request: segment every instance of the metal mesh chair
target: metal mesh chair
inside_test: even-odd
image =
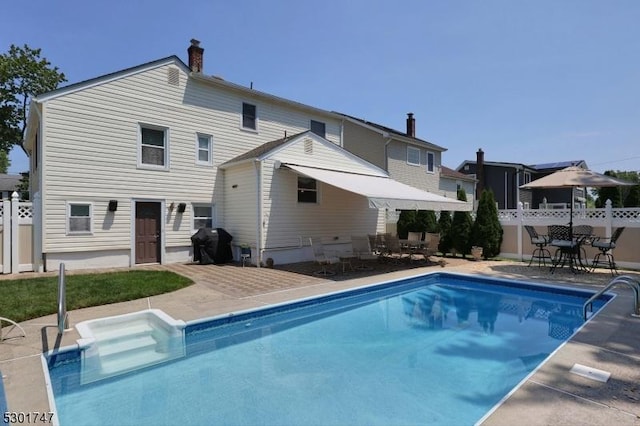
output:
[[[533,252],[529,262],[528,266],[531,266],[532,260],[537,259],[538,261],[538,266],[546,266],[546,260],[552,261],[551,252],[546,248],[549,242],[548,236],[543,235],[539,235],[533,226],[525,225],[525,228],[529,235],[530,236],[531,244],[535,245],[536,247]]]
[[[604,241],[601,239],[596,239],[592,242],[591,246],[601,251],[595,256],[591,267],[594,269],[598,266],[603,266],[609,268],[612,274],[613,275],[618,274],[617,268],[612,251],[616,247],[616,243],[625,228],[626,227],[619,227],[614,232],[609,241]]]

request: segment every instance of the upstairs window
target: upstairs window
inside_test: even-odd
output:
[[[415,165],[419,166],[420,164],[420,149],[409,146],[407,146],[407,163],[411,165]]]
[[[299,203],[317,203],[317,182],[315,179],[303,176],[298,176],[298,190],[297,190]]]
[[[529,172],[524,172],[524,184],[530,183],[531,181],[531,173]]]
[[[311,120],[310,124],[310,128],[311,132],[323,138],[325,138],[326,134],[326,124],[322,122]]]
[[[67,210],[67,229],[69,234],[90,234],[92,231],[91,221],[92,215],[92,205],[89,203],[69,203]]]
[[[212,165],[212,137],[209,135],[197,134],[196,159],[196,163],[202,165]]]
[[[168,129],[164,128],[144,125],[141,125],[140,132],[140,165],[163,168],[167,168],[168,160]]]
[[[432,173],[434,172],[435,168],[435,156],[433,152],[427,152],[427,172]]]
[[[242,128],[246,129],[257,130],[257,111],[256,106],[248,103],[242,103]]]

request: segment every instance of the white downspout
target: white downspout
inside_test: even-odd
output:
[[[392,138],[388,136],[387,135],[387,140],[384,145],[384,168],[387,173],[389,173],[388,162],[388,146],[392,140]],[[385,136],[384,134],[383,137]]]
[[[516,205],[517,207],[520,203],[520,193],[519,186],[520,188],[519,172],[517,168],[516,171]],[[524,172],[524,168],[522,168],[523,174]]]
[[[256,245],[257,263],[257,267],[260,268],[262,260],[262,233],[263,225],[262,227],[263,217],[262,190],[261,167],[262,163],[257,160],[253,163],[256,171],[256,191],[257,211],[256,234]]]

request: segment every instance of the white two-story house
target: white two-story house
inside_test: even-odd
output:
[[[32,100],[24,146],[30,154],[31,195],[34,202],[35,270],[53,270],[63,261],[69,269],[188,261],[192,255],[190,236],[200,227],[222,227],[234,237],[234,244],[250,245],[254,262],[260,263],[269,256],[279,263],[309,260],[308,236],[330,237],[371,233],[384,229],[385,208],[451,205],[453,209],[463,208],[450,200],[424,191],[416,191],[390,179],[386,171],[343,149],[344,116],[295,102],[203,74],[203,50],[194,39],[188,50],[188,66],[175,55],[44,93]],[[344,186],[359,176],[382,179],[394,188],[368,193],[365,186],[378,186],[374,180],[361,187]],[[338,173],[339,178],[326,176],[317,170]]]

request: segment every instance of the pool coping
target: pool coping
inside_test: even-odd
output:
[[[619,295],[585,326],[528,381],[482,424],[489,425],[513,424],[525,415],[529,424],[569,424],[602,423],[616,417],[619,424],[637,424],[640,409],[625,399],[629,389],[598,387],[599,396],[579,394],[593,385],[588,380],[569,376],[568,369],[562,364],[567,357],[586,365],[600,362],[596,355],[615,359],[613,377],[620,383],[640,383],[640,343],[633,331],[637,330],[638,319],[630,319],[630,291],[617,287],[612,293]],[[193,268],[189,265],[157,265],[153,268],[175,271],[195,280],[195,285],[177,292],[123,303],[71,311],[71,320],[75,323],[85,320],[146,309],[152,306],[163,310],[175,318],[190,320],[254,307],[265,306],[278,302],[284,303],[303,297],[311,297],[342,289],[346,289],[423,274],[423,269],[398,271],[385,274],[339,281],[306,277],[298,274],[252,268],[234,268],[232,281],[254,278],[261,281],[267,279],[288,280],[297,284],[274,291],[244,295],[230,294],[216,284],[231,272],[219,266]],[[44,350],[63,347],[79,338],[76,330],[70,330],[58,342],[55,315],[22,323],[28,330],[29,338],[2,343],[4,354],[0,353],[0,368],[7,379],[5,386],[9,408],[16,411],[49,410],[40,358]],[[610,279],[610,275],[590,276],[591,283],[579,283],[572,274],[548,274],[547,269],[528,267],[518,262],[464,262],[461,266],[447,265],[446,272],[462,272],[517,280],[593,290],[602,288]],[[595,404],[596,409],[585,408],[585,396]],[[518,269],[515,274],[509,269],[512,265]],[[565,383],[575,388],[562,389]],[[632,393],[628,397],[633,398],[638,394]],[[630,272],[639,278],[640,274]]]

